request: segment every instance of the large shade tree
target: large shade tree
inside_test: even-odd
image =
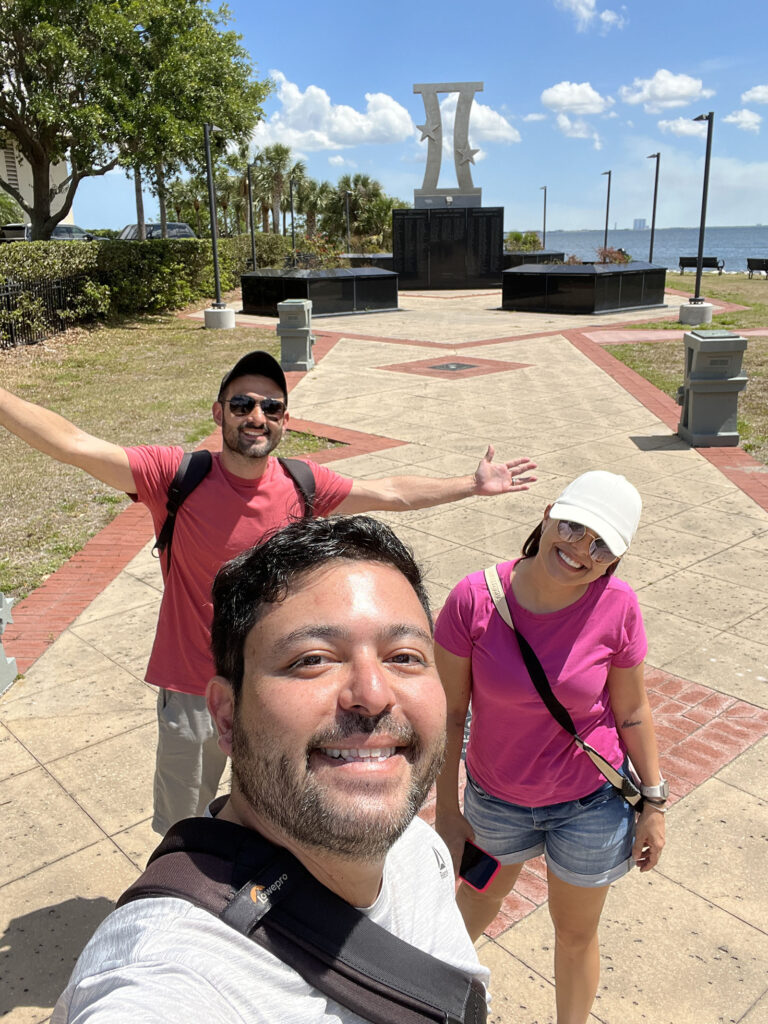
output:
[[[54,226],[69,213],[78,184],[86,177],[104,174],[120,163],[162,179],[165,167],[197,161],[202,149],[202,124],[215,121],[230,140],[246,136],[261,115],[260,105],[270,85],[254,79],[250,61],[234,32],[222,30],[227,13],[213,11],[201,0],[23,0],[0,0],[0,134],[14,139],[20,153],[31,169],[34,195],[29,203],[17,188],[0,175],[0,187],[16,200],[31,220],[33,238],[48,238]],[[67,160],[69,174],[60,185],[52,185],[50,166]]]

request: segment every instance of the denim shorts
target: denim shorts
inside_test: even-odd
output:
[[[475,843],[506,865],[518,864],[544,853],[548,869],[564,882],[581,887],[601,887],[612,883],[629,871],[633,865],[631,854],[634,837],[634,811],[608,781],[593,793],[579,799],[535,808],[514,805],[486,793],[468,773],[464,799],[464,812],[475,833]]]

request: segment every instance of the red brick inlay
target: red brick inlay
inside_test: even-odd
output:
[[[383,370],[428,376],[445,380],[461,380],[482,375],[493,374],[527,367],[532,364],[483,359],[472,356],[457,359],[436,356],[430,359],[388,365],[377,367]],[[471,368],[456,370],[435,369],[436,365],[447,362],[465,363],[472,363]]]

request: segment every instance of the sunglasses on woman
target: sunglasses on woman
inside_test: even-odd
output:
[[[250,414],[258,404],[265,417],[272,419],[281,419],[286,411],[286,402],[269,397],[256,398],[249,395],[235,395],[230,399],[225,401],[233,415],[242,417]]]
[[[563,520],[557,520],[558,535],[566,542],[576,542],[582,539],[588,531],[585,526],[575,522]],[[589,555],[594,561],[600,563],[605,563],[614,561],[616,557],[602,538],[596,537],[590,542]]]

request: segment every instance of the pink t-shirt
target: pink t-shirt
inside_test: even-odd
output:
[[[220,453],[214,453],[211,471],[184,502],[177,516],[172,545],[172,564],[169,578],[166,570],[166,556],[162,557],[161,564],[165,585],[154,643],[145,678],[154,685],[191,694],[203,694],[215,669],[210,651],[211,587],[217,571],[224,562],[257,543],[266,533],[303,515],[303,503],[293,482],[275,458],[270,457],[265,473],[255,481],[234,476],[221,465]],[[139,446],[126,449],[139,500],[149,508],[157,536],[166,517],[167,491],[184,453],[181,447]],[[349,495],[353,481],[310,461],[316,482],[315,515],[326,516]]]
[[[532,683],[515,637],[495,609],[481,571],[464,578],[452,591],[436,622],[436,641],[451,654],[472,660],[472,722],[466,760],[471,775],[487,793],[521,806],[541,806],[577,799],[592,792],[606,780],[551,715]],[[556,696],[568,710],[580,735],[616,767],[622,764],[624,752],[610,706],[606,680],[610,667],[630,668],[641,664],[648,645],[636,596],[627,584],[613,576],[596,579],[577,602],[555,613],[537,614],[520,607],[509,584],[513,561],[499,567],[514,622],[539,659]]]

